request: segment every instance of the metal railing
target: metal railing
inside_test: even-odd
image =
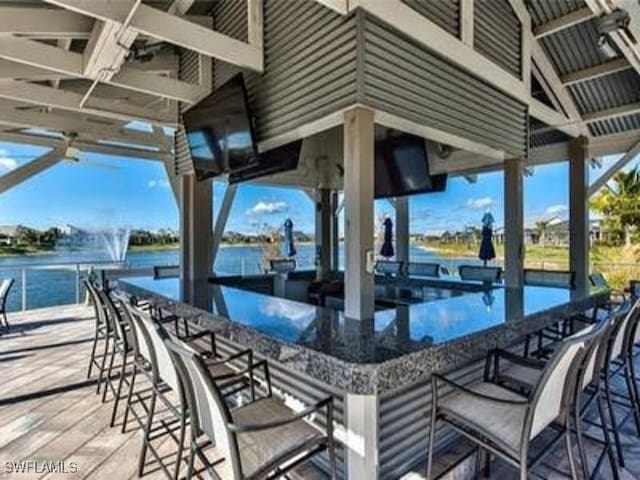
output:
[[[128,268],[127,264],[122,262],[102,261],[95,262],[27,263],[6,264],[0,265],[0,278],[12,278],[16,281],[9,295],[7,307],[9,311],[13,311],[76,303],[80,303],[85,295],[82,280],[87,277],[90,271],[108,268]]]

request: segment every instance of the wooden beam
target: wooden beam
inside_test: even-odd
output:
[[[344,15],[348,13],[349,9],[349,4],[348,0],[315,0],[319,3],[339,13]]]
[[[473,47],[474,31],[474,0],[463,0],[460,5],[460,37],[462,42],[469,47]]]
[[[15,79],[27,79],[30,81],[46,81],[60,79],[76,78],[73,76],[60,73],[41,68],[15,62],[3,59],[0,59],[0,80]]]
[[[238,66],[259,72],[263,72],[263,54],[262,50],[246,43],[171,14],[156,9],[145,4],[141,4],[131,19],[128,26],[133,30],[150,36]],[[123,22],[126,15],[128,6],[126,2],[89,2],[82,0],[45,0],[49,3],[105,21]]]
[[[102,81],[123,88],[185,102],[192,103],[203,95],[203,88],[183,81],[177,80],[146,72],[133,66],[124,66],[117,74],[115,71],[108,75],[102,73],[96,62],[78,53],[31,40],[14,37],[0,38],[0,57],[10,61],[33,67],[38,67],[72,77],[95,79],[97,74]],[[92,61],[91,66],[86,65],[86,61]]]
[[[73,116],[47,112],[37,112],[21,110],[0,106],[0,124],[12,126],[18,128],[39,128],[62,132],[74,132],[87,134],[99,139],[117,141],[127,143],[153,146],[163,149],[169,149],[172,144],[170,138],[163,135],[163,138],[151,133],[128,129],[123,126],[115,128],[97,119],[77,115]]]
[[[550,126],[563,132],[572,137],[577,137],[581,133],[577,126],[572,123],[561,113],[549,107],[545,104],[536,99],[532,99],[530,105],[530,115],[538,120],[539,120]]]
[[[524,258],[524,205],[523,198],[524,194],[523,177],[523,159],[515,158],[504,161],[504,222],[505,228],[504,232],[505,238],[504,243],[505,283],[506,287],[522,287],[524,282],[523,276]]]
[[[213,232],[212,245],[212,262],[215,266],[215,262],[230,213],[237,191],[237,184],[232,185],[227,185],[217,218],[216,218]]]
[[[601,77],[633,68],[625,58],[618,58],[593,67],[577,71],[564,75],[560,78],[563,85],[567,86]]]
[[[83,95],[58,89],[25,82],[8,80],[0,82],[0,98],[11,100],[16,100],[35,105],[43,105],[64,110],[88,113],[102,117],[128,121],[138,120],[161,126],[166,125],[171,126],[177,124],[177,119],[159,111],[147,109],[133,105],[119,104],[112,101],[100,98],[90,98],[84,107],[80,107]]]
[[[591,19],[594,15],[593,11],[588,7],[583,7],[566,15],[562,16],[536,27],[533,32],[536,40],[555,33]]]
[[[64,149],[60,148],[56,148],[39,157],[15,169],[8,172],[0,177],[0,194],[1,194],[60,162],[63,158]]]
[[[591,123],[618,117],[640,113],[640,101],[635,103],[629,104],[618,107],[607,109],[585,114],[583,116],[584,121]]]
[[[627,152],[604,172],[588,187],[587,196],[589,198],[599,191],[612,177],[630,162],[640,155],[640,140]]]
[[[17,35],[44,38],[88,38],[93,24],[93,19],[71,11],[50,8],[2,6],[0,10],[0,35]]]
[[[589,212],[587,191],[588,181],[588,141],[584,136],[571,140],[569,152],[569,269],[575,273],[575,288],[578,293],[583,294],[588,290],[589,259]]]

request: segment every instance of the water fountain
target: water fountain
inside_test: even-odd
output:
[[[109,229],[104,229],[98,232],[105,249],[111,261],[121,263],[125,261],[128,248],[131,229],[128,227],[112,227]]]

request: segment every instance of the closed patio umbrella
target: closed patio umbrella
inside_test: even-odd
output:
[[[290,219],[286,219],[284,223],[284,238],[286,254],[289,257],[294,257],[297,253],[294,243],[293,232],[293,223]]]
[[[479,258],[483,261],[484,266],[486,266],[488,261],[493,260],[496,256],[492,240],[493,233],[492,230],[492,224],[494,223],[494,219],[491,213],[488,210],[484,215],[482,221],[483,225],[481,237],[481,242],[479,254]]]
[[[380,251],[380,255],[385,258],[390,258],[394,256],[393,237],[393,221],[388,217],[383,221],[384,229],[384,239],[383,244]]]

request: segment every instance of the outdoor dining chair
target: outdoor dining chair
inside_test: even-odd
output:
[[[7,302],[9,294],[14,283],[14,278],[9,278],[7,279],[3,279],[0,285],[0,314],[2,314],[5,326],[8,330],[9,324],[7,317]]]
[[[584,336],[568,337],[557,350],[545,367],[539,380],[529,396],[522,395],[492,382],[483,381],[469,386],[463,386],[440,374],[432,374],[432,388],[433,396],[429,440],[427,479],[431,479],[437,421],[443,421],[485,450],[502,458],[519,469],[519,479],[526,480],[530,471],[541,458],[530,458],[530,443],[550,425],[557,426],[564,437],[572,478],[577,479],[571,444],[569,418],[566,414],[571,387],[577,379],[577,371],[574,367],[584,351],[588,339]],[[453,391],[447,395],[440,386],[445,386]]]
[[[266,392],[263,396],[232,410],[226,403],[217,380],[209,374],[204,359],[190,348],[186,348],[179,342],[168,340],[167,345],[171,352],[186,395],[190,417],[191,443],[186,479],[190,480],[194,475],[194,461],[196,455],[202,460],[209,474],[217,479],[217,474],[204,455],[202,437],[208,438],[224,458],[222,468],[227,468],[228,473],[220,477],[230,480],[268,479],[277,478],[321,452],[328,451],[332,479],[336,480],[336,464],[333,431],[333,399],[328,397],[297,413],[287,407],[283,401],[273,396],[267,361],[258,362],[263,369]],[[304,419],[311,416],[319,416],[325,412],[325,428],[321,429]]]

